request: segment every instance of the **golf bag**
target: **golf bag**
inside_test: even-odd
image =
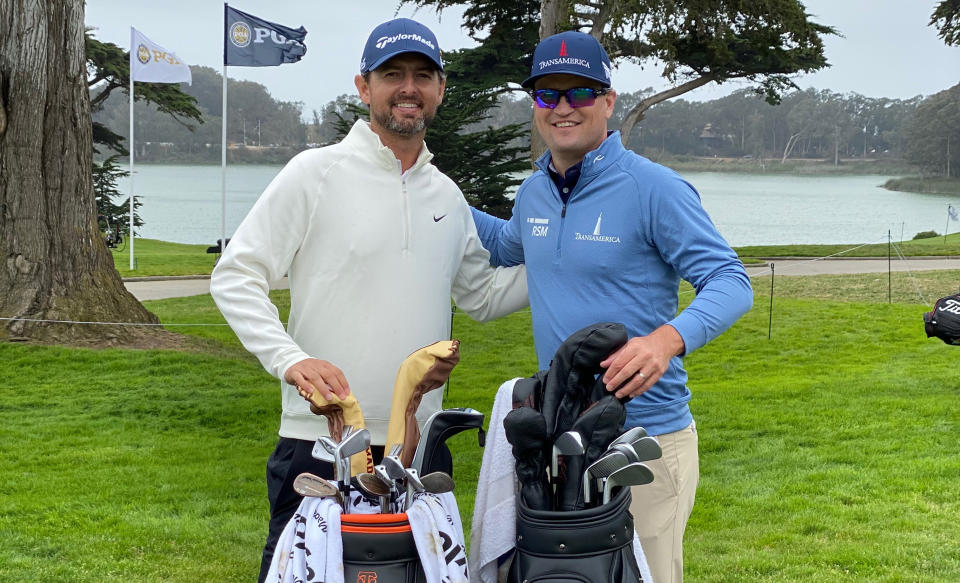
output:
[[[933,310],[924,314],[925,331],[928,338],[933,337],[939,338],[944,342],[951,345],[960,345],[960,293],[940,298],[935,304]]]
[[[405,514],[345,514],[340,516],[343,547],[343,558],[344,580],[348,582],[367,583],[425,583],[426,579],[419,557],[410,526]]]
[[[521,499],[517,509],[516,532],[517,540],[512,564],[509,572],[508,583],[642,583],[642,580],[633,547],[633,518],[629,512],[631,498],[630,487],[623,487],[607,504],[576,511],[549,511],[529,509]]]

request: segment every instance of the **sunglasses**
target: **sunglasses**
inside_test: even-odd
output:
[[[598,96],[603,95],[609,92],[608,88],[598,89],[587,87],[578,87],[565,90],[549,89],[540,89],[529,91],[538,108],[544,108],[553,109],[559,104],[561,96],[565,96],[567,101],[572,108],[576,108],[592,106]]]

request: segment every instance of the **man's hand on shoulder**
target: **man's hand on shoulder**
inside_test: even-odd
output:
[[[316,390],[325,401],[331,401],[334,395],[342,399],[350,394],[350,388],[342,371],[330,362],[313,358],[309,358],[298,362],[288,368],[283,379],[289,384],[297,387],[299,394],[307,400]]]
[[[654,330],[650,335],[631,338],[627,343],[600,363],[601,367],[608,368],[603,378],[608,391],[616,391],[617,398],[636,397],[654,385],[666,370],[672,357],[684,353],[684,343],[678,332],[671,325],[664,325]]]

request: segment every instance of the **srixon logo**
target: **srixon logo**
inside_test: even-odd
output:
[[[360,571],[357,576],[356,583],[378,583],[378,575],[376,571]]]

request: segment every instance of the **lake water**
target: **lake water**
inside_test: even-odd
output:
[[[703,204],[724,237],[734,246],[770,244],[867,243],[886,241],[888,229],[895,240],[912,238],[917,232],[931,230],[943,233],[948,203],[960,208],[960,197],[896,192],[880,188],[888,176],[805,176],[687,172],[682,175],[700,191]],[[135,187],[143,204],[140,213],[146,224],[140,229],[140,236],[182,243],[213,244],[221,235],[221,171],[219,166],[142,165],[136,168]],[[233,166],[227,168],[227,202],[226,223],[228,236],[233,232],[266,186],[279,170],[280,166]],[[126,194],[130,184],[120,183],[120,190]],[[960,229],[955,221],[950,223],[950,232]]]

